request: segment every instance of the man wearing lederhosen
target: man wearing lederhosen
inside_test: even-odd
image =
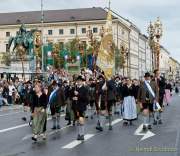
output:
[[[95,100],[96,94],[96,92],[95,88],[96,90],[96,85],[94,80],[91,78],[89,80],[89,96],[90,110],[90,116],[92,120],[93,118],[94,112]]]
[[[157,103],[158,97],[158,88],[156,84],[154,83],[156,82],[151,81],[151,77],[150,73],[145,73],[144,80],[145,78],[144,82],[141,83],[138,93],[138,100],[141,110],[142,108],[143,118],[143,130],[146,131],[147,129],[151,129],[152,128],[151,125],[150,115],[153,111],[153,105],[156,101]]]
[[[100,76],[99,77],[98,94],[98,107],[99,114],[98,121],[96,129],[100,131],[104,131],[103,130],[105,123],[106,119],[106,115],[108,112],[109,126],[109,130],[112,130],[112,106],[114,105],[115,101],[116,93],[115,82],[112,80],[110,80],[106,82],[104,77],[102,75]]]
[[[82,141],[84,140],[85,128],[85,113],[87,105],[88,99],[88,91],[86,87],[84,86],[83,82],[84,78],[83,80],[82,76],[78,76],[76,83],[76,85],[73,98],[72,98],[74,102],[73,101],[73,106],[72,106],[75,110],[75,116],[78,121],[78,135],[77,140],[81,140]]]
[[[52,84],[53,89],[54,89],[51,94],[49,98],[49,101],[51,113],[53,122],[53,126],[52,128],[53,130],[62,128],[60,126],[60,118],[61,106],[63,106],[65,102],[64,90],[63,90],[61,86],[58,85],[56,81],[55,80]]]

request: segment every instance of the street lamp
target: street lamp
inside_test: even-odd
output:
[[[68,56],[69,55],[65,55],[64,57],[67,62]]]
[[[93,35],[94,37],[93,32],[90,26],[88,26],[87,35],[87,36],[89,40],[88,44],[89,42],[89,47],[93,48],[92,49],[92,53],[93,63],[92,62],[93,66],[93,70],[95,66],[95,51],[94,53],[95,49],[94,46],[94,42]],[[87,60],[86,59],[86,61],[87,61]]]
[[[156,44],[155,47],[157,54],[157,69],[159,69],[159,67],[160,61],[159,63],[160,59],[160,39],[162,36],[163,31],[162,28],[162,24],[159,17],[158,16],[157,20],[154,25],[155,31],[155,36],[156,42],[155,40]]]
[[[156,62],[155,64],[154,54],[155,56],[154,52],[155,54],[154,47],[154,30],[155,32],[154,27],[151,21],[148,27],[147,31],[149,35],[149,45],[151,50],[152,60],[152,70],[156,69],[155,68],[155,67]]]
[[[64,66],[67,71],[67,65],[68,57],[67,53],[64,57],[65,62],[64,65]]]
[[[78,54],[76,57],[77,61],[81,60],[80,59],[80,56]]]
[[[149,44],[151,49],[152,55],[152,67],[154,71],[155,68],[159,70],[159,65],[160,49],[160,39],[162,36],[163,31],[162,26],[162,24],[159,17],[158,17],[154,24],[153,25],[151,21],[150,24],[148,27],[147,31],[149,35]]]
[[[43,46],[44,42],[44,39],[43,34],[44,36],[43,32],[44,34],[44,15],[43,4],[43,0],[41,0],[41,37],[42,43],[41,47],[42,59],[41,57],[42,63],[42,73],[44,73],[44,44]]]

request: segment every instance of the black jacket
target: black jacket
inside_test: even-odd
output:
[[[78,95],[76,97],[79,99],[77,101],[73,101],[73,105],[72,103],[73,107],[72,105],[73,109],[75,109],[77,111],[81,111],[82,112],[86,110],[86,107],[88,103],[88,91],[86,87],[85,86],[81,86],[79,89],[77,86],[76,90],[78,93]]]
[[[37,107],[43,107],[45,110],[47,108],[48,100],[47,96],[44,92],[39,98],[35,93],[33,96],[32,111],[33,112],[34,112],[34,108]]]

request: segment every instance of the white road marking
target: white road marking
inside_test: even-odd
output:
[[[48,136],[50,136],[56,133],[61,131],[70,127],[72,127],[72,125],[67,125],[69,126],[62,127],[62,128],[58,130],[52,131],[49,133],[48,132]]]
[[[71,149],[77,146],[83,142],[83,141],[73,140],[75,141],[73,141],[70,143],[62,147],[64,149]],[[95,136],[95,134],[86,134],[84,137],[84,142],[85,140],[86,141]]]
[[[18,112],[14,112],[5,114],[0,115],[0,117],[2,117],[12,115],[22,113],[22,111]]]
[[[22,141],[26,140],[32,137],[32,134],[30,134],[26,135],[26,136],[22,138]]]
[[[66,145],[61,148],[63,149],[71,149],[79,145],[83,142],[88,140],[96,135],[97,134],[87,134],[83,137],[85,137],[85,139],[86,140],[82,141],[75,140]],[[122,119],[117,119],[113,121],[112,120],[112,125],[114,125],[122,121]],[[108,122],[106,125],[107,126],[109,126]]]
[[[143,129],[143,124],[141,124],[136,130],[134,134],[134,135],[143,136],[141,139],[141,141],[142,141],[151,137],[155,136],[155,134],[148,130],[148,131],[143,133],[142,131]]]
[[[112,122],[112,126],[122,121],[124,119],[117,119],[113,121]],[[107,123],[106,126],[109,126],[109,123]]]
[[[17,126],[12,127],[0,130],[0,133],[8,132],[13,130],[25,127],[29,126],[29,124],[27,122],[26,124],[22,124]],[[61,117],[65,116],[65,114],[62,114]],[[48,120],[52,119],[50,118],[46,119]]]
[[[0,130],[0,133],[2,133],[10,131],[24,127],[28,126],[30,124],[24,124],[20,125],[13,127]]]

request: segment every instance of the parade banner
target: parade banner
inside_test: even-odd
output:
[[[114,54],[113,42],[112,27],[112,17],[111,10],[109,10],[107,15],[107,19],[105,27],[105,31],[101,40],[100,48],[98,54],[96,65],[102,70],[103,70],[107,79],[110,79],[114,74],[115,65]]]
[[[107,34],[109,35],[104,36],[102,39],[99,52],[98,54],[97,61],[96,63],[99,68],[103,71],[104,71],[106,78],[109,79],[113,76],[114,72],[115,65],[114,56],[114,51],[112,49],[112,36],[113,38],[112,34]]]

